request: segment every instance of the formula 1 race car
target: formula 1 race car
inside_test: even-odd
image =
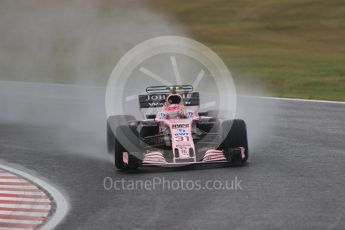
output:
[[[208,163],[225,162],[234,165],[242,165],[248,160],[248,146],[246,125],[244,121],[239,119],[227,120],[210,116],[213,114],[206,112],[198,112],[200,103],[199,92],[193,92],[193,87],[189,85],[182,85],[180,86],[153,86],[146,89],[147,95],[139,95],[139,103],[141,111],[146,109],[145,119],[139,121],[130,115],[117,115],[109,117],[107,123],[107,138],[108,150],[115,153],[115,166],[119,169],[135,169],[140,166],[149,165],[157,165],[166,166],[183,165],[201,163]],[[158,109],[157,113],[151,114],[147,112],[147,110]]]

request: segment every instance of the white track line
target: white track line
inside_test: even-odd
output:
[[[344,104],[345,106],[345,101],[339,101],[321,100],[311,99],[293,98],[289,98],[277,97],[259,96],[249,96],[239,95],[239,97],[256,98],[260,99],[275,100],[282,100],[289,101],[304,102],[321,103],[338,104]]]
[[[76,88],[93,89],[97,89],[104,90],[107,88],[100,86],[84,86],[67,84],[51,83],[32,82],[22,81],[21,81],[0,80],[0,84],[5,84],[10,85],[9,87],[13,86],[14,85],[21,85],[45,87],[63,88],[64,89],[69,88],[73,90],[78,89]],[[345,104],[345,101],[339,101],[321,100],[313,99],[293,98],[274,97],[264,96],[251,96],[239,95],[237,96],[248,97],[253,97],[265,99],[282,100],[308,102],[324,103],[339,104]],[[170,81],[168,85],[171,85]],[[148,70],[146,69],[144,68],[144,70]],[[145,72],[145,71],[143,73],[147,74]]]
[[[64,197],[56,188],[44,181],[27,173],[17,169],[10,167],[6,165],[0,164],[0,168],[12,173],[19,175],[28,180],[40,186],[52,196],[56,204],[56,208],[55,213],[53,213],[51,217],[43,223],[40,229],[47,230],[53,229],[63,220],[67,213],[69,209],[69,205],[67,201]],[[22,208],[45,209],[49,209],[52,207],[49,205],[32,205],[4,204],[0,204],[0,207],[9,207]]]

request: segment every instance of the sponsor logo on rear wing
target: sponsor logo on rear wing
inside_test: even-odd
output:
[[[168,93],[160,93],[156,94],[139,95],[139,103],[140,109],[145,108],[151,108],[162,107],[164,103],[169,95]],[[193,92],[191,93],[183,93],[181,94],[185,106],[199,106],[200,104],[200,100],[199,93],[197,92]]]

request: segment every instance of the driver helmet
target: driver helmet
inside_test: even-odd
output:
[[[174,95],[170,95],[167,99],[169,104],[180,104],[182,100],[182,97],[181,96],[177,94],[172,94]]]
[[[167,112],[169,118],[178,118],[180,114],[180,105],[182,101],[182,97],[181,96],[177,94],[172,94],[174,95],[170,95],[167,99],[168,103]]]

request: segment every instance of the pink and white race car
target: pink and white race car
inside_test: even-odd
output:
[[[147,87],[147,95],[139,95],[139,104],[141,110],[146,110],[145,120],[136,121],[133,116],[127,115],[120,115],[112,116],[108,118],[107,126],[108,150],[115,153],[115,164],[118,169],[135,169],[141,166],[150,165],[171,166],[204,163],[229,163],[233,165],[242,165],[248,160],[248,145],[246,125],[244,121],[239,119],[227,120],[215,117],[209,116],[208,112],[198,112],[200,103],[199,92],[193,92],[193,87],[189,85],[183,85],[181,86],[159,86]],[[158,109],[158,113],[152,114],[148,113],[148,110]]]

